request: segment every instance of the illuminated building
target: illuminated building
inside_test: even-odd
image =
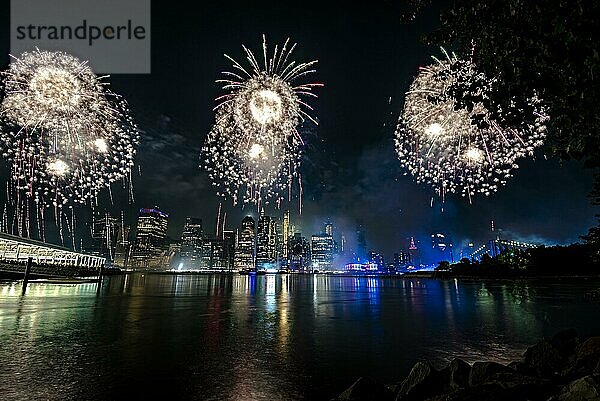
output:
[[[120,228],[117,219],[111,216],[107,212],[102,214],[94,215],[91,228],[91,240],[87,250],[91,254],[104,257],[110,262],[114,261],[115,253],[115,247],[117,240],[117,235]]]
[[[281,255],[285,262],[288,258],[289,248],[289,242],[291,235],[290,214],[290,210],[285,210],[283,217],[283,221],[281,233],[282,233]]]
[[[202,242],[201,250],[200,267],[201,269],[205,269],[223,271],[230,271],[233,267],[233,262],[232,257],[234,250],[234,236],[232,231],[225,231],[222,236],[218,238],[210,237],[205,237]]]
[[[311,260],[310,245],[308,241],[305,237],[302,237],[300,233],[296,233],[290,238],[289,245],[289,268],[294,271],[305,272],[310,271],[310,262]]]
[[[419,266],[420,264],[420,257],[419,250],[416,244],[414,237],[410,237],[410,242],[408,250],[409,262],[410,265],[415,266]]]
[[[375,263],[367,262],[363,263],[357,262],[353,262],[355,263],[349,263],[345,265],[345,270],[349,272],[376,272],[379,270],[379,266]]]
[[[230,270],[234,267],[235,243],[235,232],[231,230],[225,230],[222,232],[222,236],[224,243],[224,252],[222,256],[225,261],[227,265],[227,269]]]
[[[369,253],[369,263],[374,264],[376,265],[379,270],[384,270],[385,266],[384,256],[379,253],[372,251],[370,252]]]
[[[131,259],[131,266],[135,268],[166,268],[168,259],[167,250],[166,237],[169,215],[155,208],[142,208],[139,212],[137,226],[136,238]]]
[[[242,221],[238,234],[235,249],[234,265],[236,269],[251,269],[255,267],[254,261],[255,241],[255,220],[250,216],[246,216]]]
[[[200,261],[202,250],[203,230],[202,221],[200,218],[188,217],[187,216],[181,238],[181,250],[180,252],[181,262],[184,268],[189,269],[200,268]]]
[[[407,252],[403,251],[399,251],[399,252],[394,253],[393,265],[396,270],[399,270],[405,268],[409,263],[409,256]]]
[[[311,258],[313,270],[327,270],[332,268],[334,246],[334,242],[332,236],[325,233],[316,234],[311,237]]]
[[[356,260],[365,260],[367,257],[367,245],[365,231],[363,226],[359,224],[356,229],[356,241],[357,247],[355,257]]]
[[[275,221],[271,217],[264,214],[264,210],[262,210],[258,222],[256,236],[256,267],[260,269],[263,268],[272,267],[276,261],[276,237],[277,237]]]
[[[167,249],[166,266],[173,267],[179,266],[181,263],[181,259],[180,255],[181,251],[181,246],[182,244],[180,240],[170,240]]]
[[[432,244],[432,248],[434,252],[434,262],[448,261],[453,262],[453,253],[452,244],[449,238],[446,234],[437,232],[431,235]]]
[[[121,268],[125,268],[129,260],[131,248],[129,237],[130,233],[130,225],[125,225],[123,212],[121,212],[121,221],[119,225],[120,229],[118,231],[115,247],[114,265]]]

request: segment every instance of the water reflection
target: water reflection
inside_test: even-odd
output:
[[[3,399],[117,399],[136,398],[141,390],[169,399],[328,399],[356,377],[365,375],[392,381],[403,375],[416,360],[429,359],[441,362],[459,355],[469,360],[486,359],[511,360],[539,336],[572,326],[585,335],[600,334],[600,322],[588,317],[598,313],[598,307],[584,302],[582,295],[587,288],[597,287],[599,281],[519,282],[360,278],[327,276],[274,275],[258,276],[220,275],[177,276],[140,274],[109,278],[96,296],[96,284],[69,286],[32,283],[23,297],[19,283],[0,283],[0,393]]]

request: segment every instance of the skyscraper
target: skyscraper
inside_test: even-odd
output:
[[[356,242],[357,246],[356,253],[356,259],[361,260],[366,260],[367,256],[367,245],[365,231],[363,225],[359,224],[356,229]]]
[[[129,260],[131,250],[131,246],[129,237],[131,230],[131,226],[125,224],[124,212],[121,210],[120,221],[118,224],[118,229],[115,246],[114,265],[121,268],[125,268]]]
[[[334,247],[334,242],[332,236],[325,233],[313,235],[311,239],[311,249],[312,267],[317,270],[327,270],[332,268]]]
[[[130,225],[124,225],[123,218],[119,227],[115,249],[115,253],[114,262],[115,266],[122,268],[126,268],[130,257],[131,245],[129,239],[130,229]]]
[[[263,210],[260,215],[258,222],[256,236],[256,268],[262,268],[273,267],[276,261],[276,225],[274,220],[269,216],[265,215]]]
[[[165,267],[167,252],[166,235],[168,223],[168,214],[161,211],[156,208],[143,208],[139,211],[136,236],[134,248],[132,255],[132,267],[138,268],[143,267],[156,268]]]
[[[281,255],[283,259],[287,262],[288,258],[289,250],[289,242],[291,235],[290,212],[289,210],[285,210],[283,217],[282,230],[281,229],[282,234]]]
[[[295,233],[289,240],[289,268],[294,271],[305,272],[310,270],[310,264],[311,258],[310,249],[310,245],[306,238],[302,237],[300,233]]]
[[[184,226],[181,239],[181,250],[180,252],[181,262],[185,268],[200,268],[200,260],[202,251],[203,229],[201,218],[187,217]]]
[[[224,244],[224,252],[222,256],[226,263],[227,270],[232,270],[234,267],[235,243],[235,232],[231,230],[223,230],[222,233]]]
[[[419,266],[421,262],[420,261],[420,257],[419,250],[416,244],[414,237],[410,237],[410,242],[408,250],[409,260],[409,264],[410,264],[415,267]]]
[[[118,220],[110,215],[107,211],[106,213],[95,214],[93,218],[91,233],[91,241],[88,250],[91,254],[105,257],[110,262],[114,261],[115,251],[115,247],[117,240],[117,236],[119,229]]]
[[[200,268],[205,269],[223,271],[229,271],[233,268],[233,264],[234,238],[232,231],[223,231],[218,238],[205,236],[202,242],[200,262]]]
[[[250,216],[246,216],[242,221],[237,237],[237,242],[235,249],[234,265],[236,269],[250,269],[254,268],[255,234],[255,220]]]

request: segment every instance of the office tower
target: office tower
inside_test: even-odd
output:
[[[437,232],[431,235],[432,242],[433,256],[433,262],[438,263],[442,261],[453,261],[453,257],[452,246],[451,242],[449,238],[446,234]]]
[[[289,266],[290,270],[301,272],[306,272],[310,271],[310,264],[311,258],[310,249],[310,245],[308,241],[305,237],[302,237],[300,233],[295,233],[289,240]]]
[[[393,263],[396,269],[402,269],[406,267],[406,266],[409,262],[409,256],[407,252],[403,251],[398,251],[400,252],[394,253],[394,261]]]
[[[200,261],[202,250],[203,228],[201,218],[187,217],[184,226],[181,238],[181,250],[180,252],[181,262],[184,268],[189,269],[200,268]]]
[[[355,255],[358,260],[365,260],[367,257],[367,247],[366,236],[364,228],[360,223],[356,229],[356,242],[357,244],[356,255]]]
[[[131,249],[131,245],[129,240],[130,230],[130,225],[124,225],[123,217],[120,222],[115,246],[115,250],[114,265],[120,268],[124,268],[127,267],[130,255]]]
[[[242,221],[238,234],[237,243],[235,250],[234,265],[236,269],[251,269],[255,267],[254,261],[255,249],[255,220],[250,216],[246,216]]]
[[[410,237],[410,242],[408,250],[409,260],[409,264],[416,266],[420,265],[420,257],[418,248],[415,241],[414,237]]]
[[[256,267],[260,269],[262,268],[273,267],[276,261],[276,232],[275,221],[269,216],[265,215],[263,210],[260,215],[258,222],[256,236]]]
[[[325,233],[316,234],[311,237],[311,249],[312,267],[316,270],[328,270],[332,268],[333,258],[334,244],[332,236]]]
[[[169,215],[155,208],[143,208],[139,211],[137,227],[136,238],[132,255],[132,267],[139,268],[165,268],[167,253],[166,235]]]
[[[381,271],[385,269],[385,263],[383,255],[377,252],[372,251],[370,252],[369,253],[369,263],[373,264],[377,266],[377,270]]]
[[[221,235],[217,238],[205,235],[201,245],[200,268],[204,269],[222,271],[231,271],[233,267],[234,239],[234,232],[226,230],[220,233]]]
[[[286,209],[283,216],[283,220],[281,232],[282,241],[281,248],[281,257],[286,263],[288,259],[289,247],[289,241],[291,236],[290,211]]]
[[[94,215],[91,230],[91,241],[87,251],[94,255],[105,257],[108,263],[113,262],[115,255],[115,247],[117,240],[117,236],[119,229],[119,224],[117,219],[113,217],[107,212]]]
[[[234,267],[235,243],[235,232],[231,230],[223,230],[222,232],[224,244],[224,252],[222,256],[226,266],[227,270],[232,270]]]

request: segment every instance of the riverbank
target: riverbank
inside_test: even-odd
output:
[[[441,369],[436,369],[428,362],[419,362],[415,364],[406,378],[400,382],[389,385],[383,385],[366,378],[360,378],[332,401],[364,401],[379,400],[410,401],[425,400],[432,401],[519,400],[560,401],[585,401],[600,400],[600,337],[591,337],[582,341],[574,330],[567,330],[557,334],[550,339],[543,339],[526,350],[522,358],[505,365],[492,361],[475,362],[471,365],[460,359],[455,359]]]

